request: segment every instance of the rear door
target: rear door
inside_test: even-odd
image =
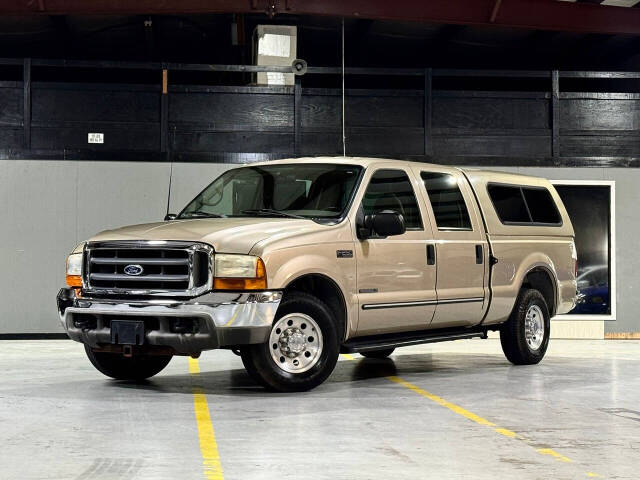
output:
[[[426,168],[414,167],[414,171],[421,180],[421,192],[428,206],[436,247],[436,262],[437,270],[436,289],[438,302],[430,328],[439,328],[474,325],[482,320],[486,308],[488,260],[489,255],[486,237],[473,193],[465,177],[460,171],[430,166]]]

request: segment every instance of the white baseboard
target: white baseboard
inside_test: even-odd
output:
[[[558,339],[604,339],[604,321],[600,320],[565,320],[553,319],[551,323],[551,338]],[[499,338],[499,332],[488,332],[489,338]]]
[[[600,320],[557,320],[553,319],[551,325],[551,338],[568,339],[604,339],[604,321]]]

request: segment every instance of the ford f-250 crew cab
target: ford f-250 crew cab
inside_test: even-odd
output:
[[[322,383],[334,369],[340,352],[357,352],[366,357],[384,358],[399,346],[485,336],[489,330],[498,330],[505,355],[514,364],[535,364],[543,358],[549,341],[551,316],[572,310],[576,295],[576,254],[572,224],[556,191],[547,179],[394,160],[353,158],[303,158],[251,164],[228,170],[201,192],[177,215],[168,215],[164,222],[130,226],[103,232],[76,247],[67,260],[67,286],[57,296],[60,319],[70,338],[83,343],[90,361],[100,372],[117,379],[144,379],[159,373],[175,354],[197,356],[206,349],[225,348],[240,354],[248,373],[266,388],[282,391],[308,390]]]

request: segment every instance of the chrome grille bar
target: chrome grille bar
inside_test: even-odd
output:
[[[188,259],[182,259],[160,258],[156,259],[148,258],[91,258],[90,261],[92,264],[109,265],[145,264],[152,265],[188,265],[189,263]]]
[[[137,277],[139,276],[131,276],[124,274],[109,274],[91,273],[89,276],[90,280],[105,281],[142,281],[173,282],[188,282],[191,277],[188,275],[148,275]]]

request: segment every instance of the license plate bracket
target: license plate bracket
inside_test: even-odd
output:
[[[111,321],[111,344],[130,345],[140,345],[144,344],[145,330],[144,321],[116,320]]]

